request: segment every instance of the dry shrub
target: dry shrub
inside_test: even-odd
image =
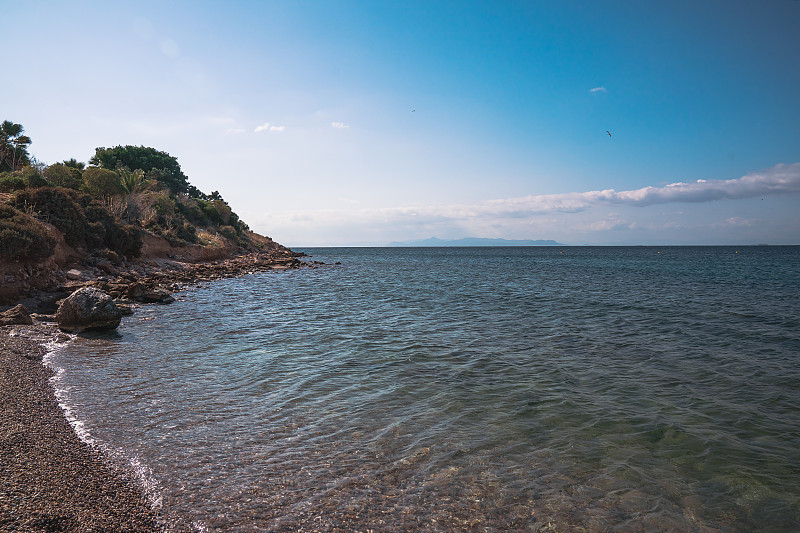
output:
[[[53,254],[56,244],[56,239],[51,235],[46,226],[32,217],[8,205],[0,204],[0,258],[14,261],[37,260],[47,258]]]

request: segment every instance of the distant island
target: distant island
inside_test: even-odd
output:
[[[387,245],[390,247],[467,247],[490,246],[507,246],[511,247],[534,246],[563,246],[563,244],[552,240],[510,240],[499,238],[479,238],[473,237],[454,240],[445,240],[434,237],[428,239],[399,242],[392,242]]]

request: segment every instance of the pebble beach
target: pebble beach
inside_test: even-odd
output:
[[[158,517],[133,473],[115,463],[100,450],[80,439],[60,407],[50,380],[54,373],[43,363],[48,343],[68,340],[53,321],[53,315],[40,315],[32,325],[19,324],[0,326],[0,531],[29,532],[49,531],[82,532],[129,531],[143,532],[163,530]],[[125,277],[116,277],[117,285],[97,279],[101,272],[87,272],[86,280],[70,282],[67,292],[86,286],[111,290],[133,286],[141,293],[156,290],[168,296],[167,285],[174,288],[255,271],[294,268],[300,265],[291,251],[248,254],[219,261],[192,264],[169,261],[144,263]],[[36,310],[42,300],[52,299],[46,291],[25,301]]]
[[[41,324],[32,326],[7,326],[0,328],[0,531],[36,532],[41,531],[73,531],[78,532],[123,531],[147,532],[160,530],[156,515],[132,475],[112,465],[99,451],[79,439],[60,408],[49,380],[53,373],[41,363],[46,350],[43,344],[57,339],[60,334],[54,325]]]

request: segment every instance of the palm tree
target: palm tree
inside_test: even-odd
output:
[[[0,172],[5,171],[15,171],[30,163],[29,154],[27,148],[32,142],[28,136],[23,135],[23,127],[19,124],[14,123],[8,120],[4,120],[0,126]]]

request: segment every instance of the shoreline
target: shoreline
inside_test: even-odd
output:
[[[304,254],[282,248],[265,251],[251,251],[219,259],[195,262],[186,261],[176,257],[157,257],[128,262],[115,266],[71,268],[66,267],[49,272],[46,279],[39,288],[25,290],[23,295],[8,301],[0,309],[8,308],[21,303],[28,312],[38,313],[44,321],[52,320],[51,314],[56,312],[59,301],[82,287],[95,287],[108,293],[119,303],[128,306],[138,303],[169,303],[168,295],[203,282],[258,272],[287,270],[303,267],[317,268],[319,262],[306,263],[299,260]],[[6,287],[14,287],[13,283],[8,283]]]
[[[0,531],[164,531],[166,526],[159,520],[160,514],[152,507],[145,490],[133,472],[117,464],[100,449],[81,440],[58,401],[51,379],[55,373],[42,362],[48,351],[46,344],[65,339],[50,314],[60,298],[82,287],[97,287],[113,295],[116,301],[131,310],[142,303],[170,303],[171,293],[209,281],[259,272],[300,268],[314,268],[319,265],[301,262],[296,258],[304,255],[283,248],[249,253],[212,261],[193,263],[180,261],[175,258],[153,258],[124,264],[113,272],[85,271],[79,278],[51,285],[44,289],[29,292],[20,302],[35,311],[32,325],[0,325]]]
[[[56,340],[62,335],[54,325],[37,324],[30,326],[7,326],[0,328],[0,531],[162,531],[156,512],[151,506],[141,486],[133,474],[118,467],[98,449],[80,440],[57,401],[50,378],[55,374],[41,362],[47,351],[44,343]]]

